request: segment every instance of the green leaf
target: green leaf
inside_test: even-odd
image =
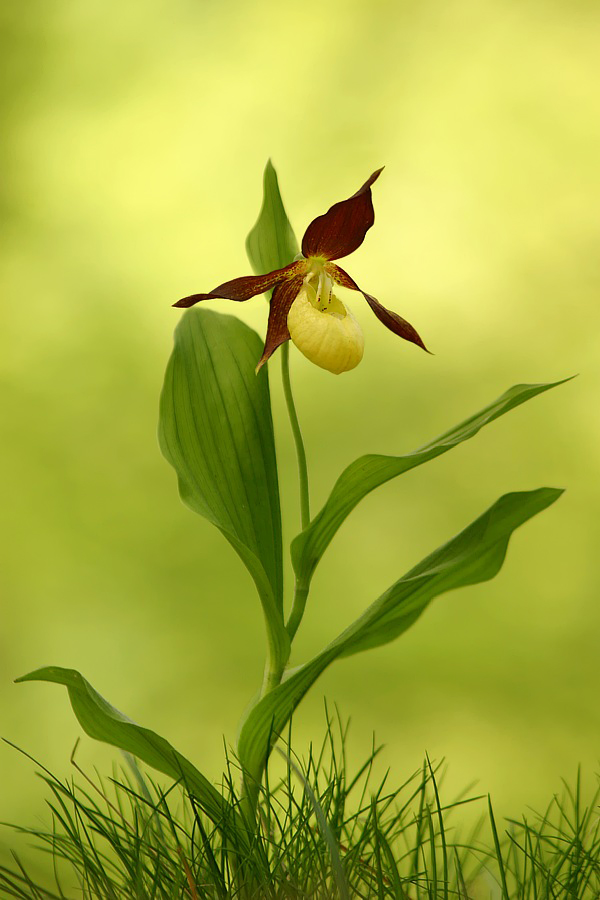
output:
[[[346,468],[336,483],[325,505],[304,531],[295,538],[291,546],[292,560],[298,583],[307,589],[315,569],[328,545],[348,515],[365,496],[379,486],[405,472],[439,456],[472,437],[484,426],[530,399],[569,380],[565,380],[552,383],[515,385],[482,410],[427,444],[408,454],[400,456],[365,455]]]
[[[115,746],[133,755],[155,769],[181,782],[213,822],[218,825],[236,818],[237,813],[214,786],[184,757],[166,740],[151,730],[137,725],[107,702],[78,671],[59,667],[44,667],[18,678],[16,682],[39,681],[61,684],[67,687],[72,708],[83,730],[92,738]]]
[[[563,491],[550,488],[543,488],[529,492],[513,493],[505,495],[468,527],[417,565],[385,592],[351,625],[311,661],[296,669],[289,671],[280,685],[260,700],[250,711],[241,729],[238,745],[238,755],[245,768],[254,778],[258,777],[270,749],[302,698],[319,676],[334,660],[392,641],[411,626],[436,596],[459,587],[475,584],[493,578],[501,568],[512,531],[557,500]]]
[[[185,504],[217,526],[236,550],[254,579],[262,603],[271,653],[277,663],[283,665],[289,654],[289,640],[283,624],[283,576],[281,514],[267,366],[255,375],[256,361],[262,353],[262,342],[255,332],[237,318],[201,308],[193,308],[184,314],[175,332],[175,346],[167,368],[160,404],[159,440],[162,452],[177,473],[181,498]]]
[[[492,579],[501,569],[512,532],[526,521],[556,501],[564,491],[559,489],[544,488],[529,492],[517,492],[504,495],[481,516],[458,535],[423,560],[393,585],[354,622],[337,640],[341,648],[340,655],[345,657],[392,641],[410,627],[434,597],[453,589],[483,582]]]
[[[263,203],[257,222],[246,238],[246,250],[254,271],[258,274],[264,274],[283,267],[292,262],[299,251],[298,243],[284,208],[279,189],[276,171],[269,159],[264,172],[263,181]]]

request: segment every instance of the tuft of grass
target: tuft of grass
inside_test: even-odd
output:
[[[561,794],[554,796],[544,814],[531,813],[498,829],[490,800],[474,830],[461,834],[461,814],[464,804],[478,802],[483,798],[462,796],[448,802],[443,797],[442,767],[428,760],[398,787],[390,787],[390,773],[376,780],[373,765],[381,749],[374,742],[366,761],[355,771],[350,771],[346,759],[347,725],[327,715],[325,737],[317,748],[311,746],[303,760],[293,753],[290,734],[282,758],[272,761],[260,798],[258,821],[250,846],[232,827],[218,828],[203,815],[181,784],[166,789],[141,772],[133,758],[110,778],[85,774],[72,756],[75,776],[62,781],[36,762],[47,790],[50,821],[48,829],[16,828],[51,858],[45,885],[35,879],[15,853],[13,866],[0,866],[0,896],[28,900],[168,900],[226,900],[270,900],[328,898],[396,898],[400,900],[501,900],[596,900],[600,895],[600,789],[585,803],[579,772],[574,787],[564,782]],[[235,760],[229,757],[221,790],[238,809],[240,774]]]

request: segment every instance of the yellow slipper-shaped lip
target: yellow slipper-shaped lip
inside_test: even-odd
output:
[[[289,312],[287,322],[292,341],[304,356],[315,364],[333,373],[337,374],[354,369],[362,359],[364,350],[364,338],[361,328],[353,315],[335,295],[331,294],[330,299],[325,309],[318,308],[316,290],[309,284],[305,284],[294,301]]]

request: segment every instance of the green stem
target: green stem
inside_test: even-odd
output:
[[[306,604],[309,588],[296,582],[292,607],[286,627],[291,642],[294,638],[300,624],[302,620]]]
[[[283,389],[297,455],[300,499],[301,527],[303,531],[310,524],[310,510],[308,472],[305,448],[293,397],[289,367],[289,343],[285,342],[281,349]],[[258,771],[244,774],[242,792],[242,807],[249,822],[255,822],[259,795],[259,785],[262,780],[270,751],[268,749]],[[288,622],[286,626],[291,642],[302,620],[308,593],[308,587],[304,588],[296,582],[293,602]],[[275,652],[270,648],[260,693],[261,698],[273,691],[281,682],[285,665],[275,663]]]
[[[273,667],[268,660],[265,667],[263,678],[263,682],[260,693],[261,698],[276,688],[281,682],[283,671],[283,667]]]
[[[297,454],[300,495],[301,525],[303,530],[309,525],[310,517],[308,474],[305,450],[292,392],[289,369],[289,343],[285,342],[282,347],[281,357],[282,361],[282,377],[284,394]]]
[[[297,453],[300,495],[301,525],[303,531],[309,524],[310,516],[308,474],[305,449],[292,393],[289,368],[289,343],[285,343],[282,348],[282,377],[284,393]],[[308,586],[301,585],[296,582],[293,603],[288,622],[286,626],[290,639],[293,640],[303,616],[308,593]]]

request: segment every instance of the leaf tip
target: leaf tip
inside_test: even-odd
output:
[[[25,674],[14,679],[15,684],[21,683],[29,681],[37,680],[37,675],[40,670],[35,670]]]
[[[68,670],[57,666],[47,666],[41,667],[15,679],[13,683],[21,683],[31,681],[43,681],[64,683],[65,675],[71,673],[72,670]]]
[[[561,495],[565,493],[566,489],[564,488],[550,488],[549,490],[555,495],[555,499],[558,499]]]
[[[578,377],[579,377],[579,373],[575,373],[575,374],[567,376],[566,377],[553,382],[547,382],[542,385],[547,389],[563,385]]]
[[[275,184],[279,191],[278,177],[276,169],[274,165],[271,157],[269,157],[265,166],[264,171],[263,182],[266,189],[271,178],[274,178]]]

